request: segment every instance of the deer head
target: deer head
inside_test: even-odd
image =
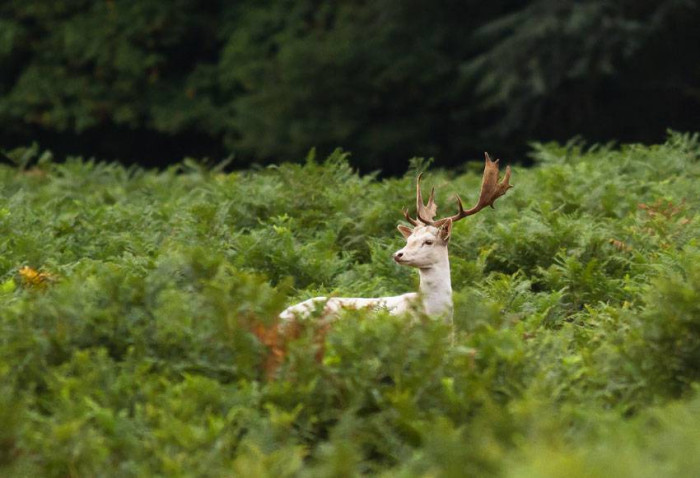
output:
[[[404,216],[414,227],[413,229],[399,224],[398,229],[407,241],[406,246],[395,253],[393,257],[397,263],[420,268],[429,268],[447,258],[447,246],[451,235],[452,225],[463,218],[475,214],[487,206],[493,207],[494,202],[512,187],[509,183],[511,172],[509,165],[502,181],[498,181],[499,170],[498,159],[494,161],[485,152],[485,167],[482,182],[480,195],[476,205],[466,211],[463,207],[461,198],[457,195],[458,209],[457,214],[434,221],[437,210],[437,206],[434,200],[434,187],[431,191],[427,204],[423,203],[420,183],[422,174],[418,176],[416,186],[416,219],[412,219],[405,208],[403,212]]]

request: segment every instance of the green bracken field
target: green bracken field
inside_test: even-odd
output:
[[[491,209],[455,224],[450,246],[455,309],[453,328],[429,317],[393,317],[384,312],[349,311],[341,315],[326,335],[323,361],[315,361],[313,327],[287,344],[285,360],[269,380],[264,365],[270,351],[254,332],[256,327],[274,327],[277,314],[289,304],[315,295],[364,296],[393,295],[417,289],[417,273],[394,264],[390,255],[404,244],[395,226],[402,222],[401,207],[413,207],[415,174],[426,169],[424,187],[437,186],[438,215],[454,213],[454,193],[472,203],[478,192],[482,162],[467,163],[455,171],[429,169],[430,161],[414,160],[404,177],[390,179],[357,175],[339,150],[328,158],[236,172],[191,160],[159,172],[72,157],[60,163],[35,146],[8,153],[16,165],[0,165],[0,475],[8,477],[178,476],[305,477],[359,476],[410,477],[687,477],[700,475],[700,203],[700,140],[697,134],[670,133],[664,145],[585,146],[579,142],[532,145],[533,168],[513,167],[513,189]]]

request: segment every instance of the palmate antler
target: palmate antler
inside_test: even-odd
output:
[[[436,214],[437,206],[434,200],[434,194],[435,190],[433,187],[431,190],[427,205],[424,205],[422,195],[420,183],[422,175],[422,173],[420,173],[417,178],[416,189],[416,201],[417,217],[432,220]],[[404,208],[403,211],[404,216],[412,225],[417,226],[421,224],[417,220],[413,219],[409,216],[408,210]]]
[[[437,207],[434,201],[434,187],[431,193],[427,205],[423,205],[420,183],[422,173],[417,177],[417,219],[412,219],[409,215],[407,210],[403,211],[404,215],[409,222],[415,226],[423,224],[439,227],[449,221],[455,222],[465,217],[475,214],[487,206],[493,207],[495,201],[506,193],[513,186],[509,184],[511,172],[510,166],[506,167],[506,171],[502,181],[498,181],[499,172],[498,159],[493,162],[487,152],[485,155],[485,165],[480,194],[477,204],[468,210],[464,210],[461,198],[457,194],[457,199],[459,210],[457,214],[444,218],[438,220],[434,220]]]

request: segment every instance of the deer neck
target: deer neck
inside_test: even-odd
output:
[[[453,307],[449,259],[446,251],[444,257],[437,263],[429,267],[419,269],[420,279],[420,294],[425,312],[429,315],[444,315],[451,320]]]

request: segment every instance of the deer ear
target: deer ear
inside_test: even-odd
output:
[[[442,240],[446,242],[448,242],[451,236],[451,233],[453,221],[451,219],[447,219],[445,223],[440,226],[439,231],[439,235]]]
[[[408,227],[403,225],[396,226],[404,238],[406,238],[406,239],[412,235],[413,231],[412,229]]]

